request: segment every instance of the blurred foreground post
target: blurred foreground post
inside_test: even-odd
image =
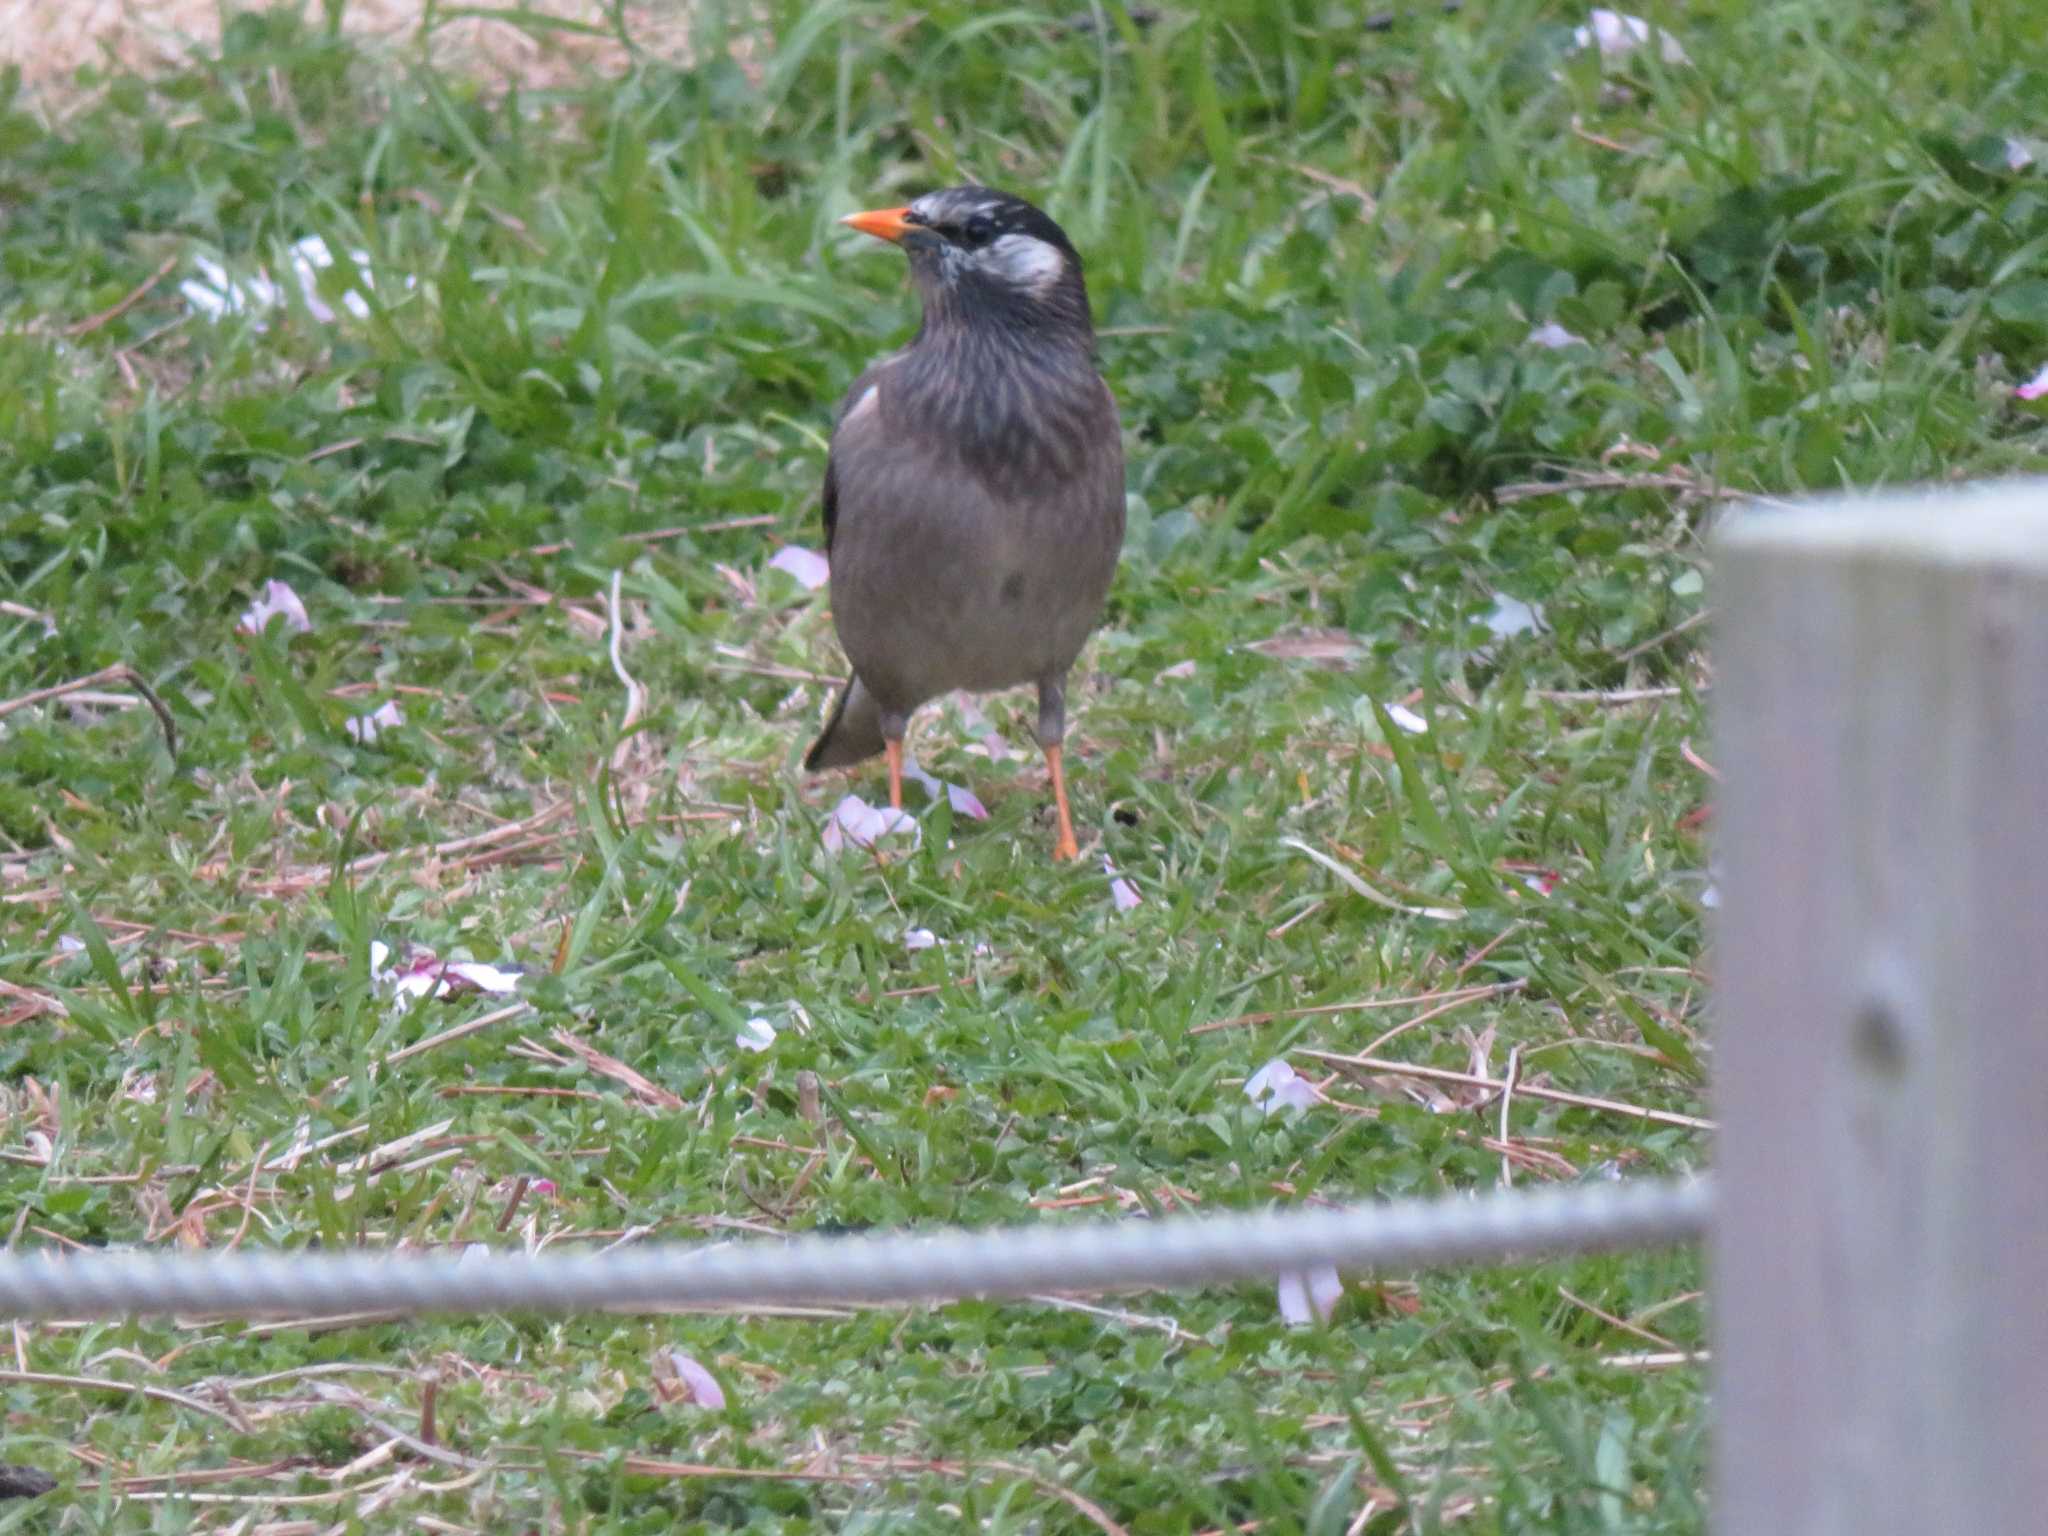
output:
[[[1716,1528],[1727,1536],[1864,1536],[2041,1530],[2048,1447],[2048,483],[2022,483],[1743,514],[1720,535],[1717,707],[1724,911],[1716,950],[1719,1211],[1714,1246]]]

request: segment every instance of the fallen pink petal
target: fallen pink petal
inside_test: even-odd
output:
[[[2048,364],[2044,366],[2028,381],[2015,388],[2014,393],[2017,398],[2024,401],[2032,401],[2048,395]]]
[[[1105,855],[1102,861],[1103,871],[1110,879],[1110,893],[1115,910],[1121,914],[1142,904],[1144,898],[1134,883],[1119,874],[1111,860]]]
[[[523,972],[516,968],[502,967],[484,962],[451,962],[443,968],[443,976],[452,983],[458,983],[483,992],[501,995],[515,993]]]
[[[1333,1266],[1321,1265],[1305,1271],[1287,1271],[1279,1275],[1277,1283],[1278,1308],[1283,1320],[1291,1326],[1306,1326],[1317,1321],[1328,1322],[1343,1294],[1342,1281]]]
[[[1541,609],[1504,593],[1496,593],[1493,605],[1481,620],[1496,638],[1504,639],[1535,631],[1542,625]]]
[[[1313,1107],[1321,1101],[1314,1086],[1297,1074],[1290,1064],[1283,1059],[1275,1058],[1260,1068],[1244,1085],[1244,1093],[1269,1116],[1283,1109],[1301,1110]]]
[[[796,545],[785,545],[768,562],[769,568],[781,571],[789,575],[807,590],[814,590],[826,583],[829,577],[829,561],[823,554]]]
[[[431,948],[407,946],[396,964],[387,966],[393,951],[379,940],[370,945],[370,971],[373,988],[391,991],[394,1007],[402,1009],[421,997],[441,998],[466,994],[514,995],[524,974],[523,968],[471,961],[442,961]]]
[[[847,795],[835,806],[821,834],[821,840],[827,851],[838,852],[849,846],[870,850],[883,838],[900,833],[909,835],[912,849],[921,845],[921,828],[907,812],[893,808],[871,806],[858,795]]]
[[[924,928],[913,928],[905,932],[904,939],[904,946],[907,951],[916,952],[934,947],[940,942],[931,930]]]
[[[906,780],[917,783],[933,800],[943,794],[954,813],[976,820],[988,820],[988,813],[982,802],[967,788],[941,780],[923,768],[914,757],[907,757],[904,764],[903,775]]]
[[[1563,881],[1563,875],[1559,870],[1531,862],[1507,860],[1502,862],[1501,868],[1516,881],[1534,893],[1546,897],[1550,896]]]
[[[365,745],[376,743],[383,731],[403,725],[403,717],[395,701],[387,701],[373,711],[344,721],[344,730],[353,740]]]
[[[668,1348],[656,1354],[655,1375],[658,1392],[668,1401],[683,1401],[708,1410],[719,1411],[726,1407],[726,1399],[721,1387],[710,1371],[694,1358],[678,1349]]]
[[[1531,329],[1526,339],[1527,343],[1545,349],[1556,350],[1588,345],[1584,339],[1553,320]]]
[[[1006,740],[990,720],[972,695],[963,692],[953,695],[964,732],[973,743],[966,750],[986,756],[990,761],[1000,761],[1008,756],[1011,750]]]
[[[239,632],[261,635],[272,618],[281,617],[286,634],[310,633],[313,627],[303,602],[289,583],[273,579],[266,582],[262,593],[238,618],[236,627]]]
[[[755,1017],[748,1020],[735,1037],[735,1044],[741,1049],[755,1053],[767,1052],[774,1044],[778,1033],[767,1018]]]
[[[1689,57],[1676,38],[1666,31],[1655,29],[1643,18],[1596,7],[1590,12],[1588,25],[1575,29],[1574,42],[1579,50],[1595,46],[1603,57],[1615,59],[1625,58],[1650,43],[1654,34],[1663,63],[1676,65],[1690,63]]]

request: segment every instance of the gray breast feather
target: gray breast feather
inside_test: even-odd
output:
[[[1100,613],[1122,541],[1124,478],[1114,402],[1099,378],[1090,382],[1100,395],[1089,403],[1091,448],[1073,461],[1073,471],[1044,484],[995,484],[896,408],[888,369],[878,368],[858,382],[833,437],[832,472],[836,495],[830,588],[836,624],[853,669],[885,708],[904,710],[954,688],[984,690],[1063,676]]]

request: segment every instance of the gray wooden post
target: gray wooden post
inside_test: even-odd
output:
[[[1716,945],[1719,1215],[1713,1250],[1717,1530],[1726,1536],[2048,1531],[2048,482],[2018,483],[1738,515],[1718,538],[1717,746],[1721,769],[1722,916]]]

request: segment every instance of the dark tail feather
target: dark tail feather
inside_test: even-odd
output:
[[[851,765],[884,752],[879,706],[857,677],[850,677],[840,694],[828,723],[804,758],[804,769],[814,771]]]

